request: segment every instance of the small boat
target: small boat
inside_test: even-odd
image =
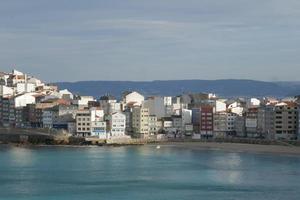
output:
[[[156,149],[160,149],[160,146],[158,145],[157,144]]]

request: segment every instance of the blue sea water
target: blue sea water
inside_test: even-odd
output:
[[[170,146],[162,146],[160,150],[152,146],[124,147],[73,148],[59,147],[39,147],[29,148],[0,146],[0,200],[7,200],[35,200],[39,199],[48,200],[91,200],[103,199],[146,200],[197,200],[202,199],[206,200],[229,199],[281,200],[300,199],[300,157],[283,155],[243,153],[235,153],[220,151],[183,149]]]

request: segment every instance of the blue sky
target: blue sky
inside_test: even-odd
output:
[[[43,0],[0,0],[0,71],[9,71],[14,68],[28,72],[48,81],[107,80],[154,80],[177,79],[250,79],[271,81],[284,80],[300,80],[300,0],[165,0]]]

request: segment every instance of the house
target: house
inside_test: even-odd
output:
[[[145,97],[139,93],[135,91],[132,92],[127,92],[123,93],[123,98],[122,103],[124,104],[124,108],[123,108],[124,110],[126,106],[128,105],[126,104],[133,103],[137,106],[141,106],[143,102],[145,99]]]

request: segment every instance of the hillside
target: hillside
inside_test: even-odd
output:
[[[180,80],[158,81],[90,81],[68,82],[63,82],[55,83],[62,89],[66,88],[76,94],[97,96],[96,97],[106,94],[110,94],[119,97],[123,91],[130,90],[136,90],[146,95],[177,95],[182,93],[195,92],[211,92],[223,97],[235,97],[239,96],[248,97],[252,96],[259,97],[266,96],[281,97],[299,95],[300,93],[300,82],[268,82],[249,80],[239,80],[229,79],[227,80]]]

